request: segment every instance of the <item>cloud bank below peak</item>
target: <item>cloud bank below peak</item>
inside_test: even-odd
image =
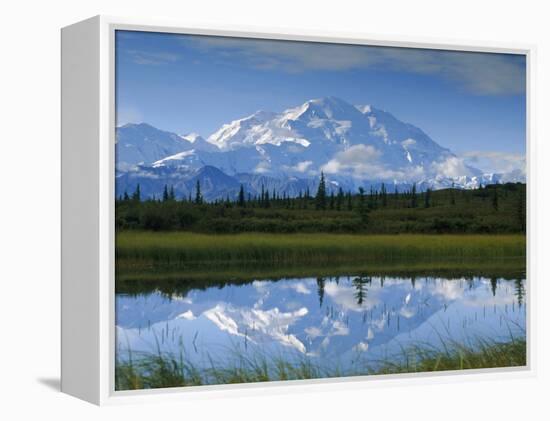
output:
[[[525,154],[496,151],[469,151],[461,155],[461,159],[467,164],[477,167],[488,173],[510,173],[518,171],[525,174],[526,170],[526,158]]]

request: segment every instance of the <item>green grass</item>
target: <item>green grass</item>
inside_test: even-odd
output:
[[[337,367],[331,368],[324,368],[317,366],[309,360],[303,359],[292,363],[280,357],[270,358],[266,356],[250,357],[241,356],[230,363],[218,364],[212,361],[209,368],[201,370],[186,361],[183,354],[175,355],[161,354],[141,355],[125,362],[117,361],[115,372],[115,390],[124,390],[192,386],[211,384],[245,383],[284,380],[295,380],[349,376],[390,374],[490,368],[526,366],[526,339],[522,338],[503,342],[478,341],[473,345],[467,346],[452,342],[445,344],[444,351],[425,345],[419,345],[403,350],[401,355],[393,359],[379,362],[373,367],[365,364],[350,370],[342,370]]]
[[[475,347],[452,342],[446,345],[447,350],[443,352],[428,346],[416,346],[404,351],[405,357],[405,362],[393,363],[389,361],[384,361],[381,367],[377,370],[377,374],[391,374],[417,372],[428,372],[473,369],[526,366],[526,340],[524,338],[501,343],[497,343],[479,340]]]
[[[258,263],[270,265],[301,264],[369,263],[420,261],[430,262],[446,260],[455,262],[490,259],[524,258],[526,254],[525,235],[419,235],[415,234],[397,235],[308,234],[266,234],[254,233],[231,235],[219,235],[179,232],[122,231],[116,235],[116,249],[117,269],[145,268],[150,267],[204,265],[210,267],[231,264],[253,264]]]

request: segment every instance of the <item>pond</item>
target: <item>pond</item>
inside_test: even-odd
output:
[[[278,363],[316,367],[312,377],[325,377],[337,375],[365,374],[385,364],[410,363],[410,351],[416,348],[443,351],[451,343],[475,348],[478,344],[504,342],[526,337],[526,289],[523,275],[513,279],[477,276],[459,277],[392,277],[343,274],[343,276],[258,279],[236,284],[229,282],[212,286],[206,285],[177,292],[163,290],[162,286],[142,292],[116,292],[116,310],[117,364],[121,365],[152,356],[168,357],[193,368],[195,375],[202,376],[202,383],[221,383],[213,372],[237,367],[265,365],[265,371],[275,370]]]

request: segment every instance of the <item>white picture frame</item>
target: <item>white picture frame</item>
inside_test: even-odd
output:
[[[532,314],[536,314],[535,301],[529,298],[536,294],[536,283],[530,270],[532,240],[530,235],[532,214],[530,177],[533,173],[531,149],[533,73],[534,46],[487,43],[462,43],[458,41],[378,37],[364,34],[317,32],[299,30],[283,31],[273,28],[259,28],[232,26],[197,25],[173,22],[97,16],[62,29],[62,265],[62,391],[98,405],[171,400],[208,399],[217,396],[259,395],[266,393],[295,393],[299,391],[335,390],[358,387],[379,387],[399,383],[409,384],[474,381],[478,378],[511,378],[531,376],[536,372]],[[527,308],[528,366],[516,368],[471,370],[467,372],[449,372],[356,377],[233,385],[208,386],[132,391],[114,391],[114,157],[115,122],[114,107],[114,33],[117,29],[189,34],[323,42],[469,51],[525,54],[527,64],[527,177],[528,181],[527,256]]]

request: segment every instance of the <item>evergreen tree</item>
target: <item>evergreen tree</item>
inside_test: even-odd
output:
[[[164,187],[162,199],[163,202],[165,202],[169,200],[168,187],[165,183]]]
[[[339,187],[337,195],[336,204],[336,208],[339,212],[341,210],[343,203],[344,197],[344,193],[341,187]]]
[[[132,196],[132,200],[137,201],[135,202],[140,202],[141,200],[141,193],[140,184],[138,183],[136,187],[136,189]]]
[[[334,210],[335,204],[335,198],[334,193],[335,192],[331,191],[329,208],[332,210]]]
[[[352,196],[350,191],[348,191],[347,196],[347,210],[350,211],[353,209],[352,202]]]
[[[365,198],[365,190],[363,187],[359,187],[358,189],[359,195],[359,206],[360,208],[364,206]],[[371,192],[372,194],[372,189]]]
[[[363,223],[366,224],[368,223],[368,214],[370,210],[369,207],[366,206],[365,201],[365,191],[363,187],[359,187],[359,209],[358,207],[359,214]]]
[[[242,208],[246,207],[245,206],[245,199],[244,188],[242,184],[241,183],[238,198],[238,205]]]
[[[265,208],[269,208],[270,206],[270,200],[269,191],[267,190],[265,191],[264,206]]]
[[[371,186],[370,188],[368,200],[368,208],[371,209],[375,209],[376,205],[375,199],[375,195],[373,187]]]
[[[325,279],[320,277],[318,278],[317,279],[317,291],[319,300],[319,304],[321,308],[322,307],[324,296],[325,283]]]
[[[424,196],[424,206],[425,208],[429,208],[431,204],[430,205],[431,194],[431,190],[432,189],[428,188],[427,189]]]
[[[261,194],[259,204],[260,207],[264,207],[265,199],[265,191],[263,183],[261,186]]]
[[[123,196],[123,200],[125,201],[129,201],[130,199],[129,195],[128,195],[127,191],[125,191]]]
[[[298,206],[303,209],[307,208],[306,207],[305,200],[305,194],[302,194],[302,192],[300,189],[299,196],[299,202]]]
[[[412,208],[416,208],[417,206],[417,200],[416,187],[416,183],[413,183],[412,189],[411,192],[411,206]]]
[[[494,186],[493,190],[492,205],[494,210],[497,211],[498,211],[499,206],[498,199],[498,191],[496,186]]]
[[[176,200],[175,194],[174,187],[173,185],[170,186],[169,195],[169,200],[174,201]]]
[[[495,296],[496,294],[497,287],[498,285],[498,281],[496,277],[492,277],[490,280],[491,286],[492,295]]]
[[[315,199],[316,203],[316,209],[325,210],[326,208],[326,187],[324,174],[322,171],[319,184],[317,192]]]
[[[454,181],[450,190],[450,204],[453,206],[457,205],[456,204],[455,194],[454,189],[455,191],[454,185]]]
[[[356,291],[355,294],[354,293],[358,305],[361,306],[364,302],[367,296],[367,290],[366,285],[367,281],[365,278],[361,277],[355,277],[357,278],[353,279],[352,283]]]
[[[387,193],[386,188],[384,183],[382,183],[381,190],[381,192],[382,206],[385,207],[387,206]]]
[[[202,204],[203,200],[202,194],[201,193],[200,182],[197,178],[196,187],[195,200],[195,204]]]
[[[522,279],[517,279],[514,281],[515,285],[515,294],[520,308],[523,304],[525,295],[525,290]]]

